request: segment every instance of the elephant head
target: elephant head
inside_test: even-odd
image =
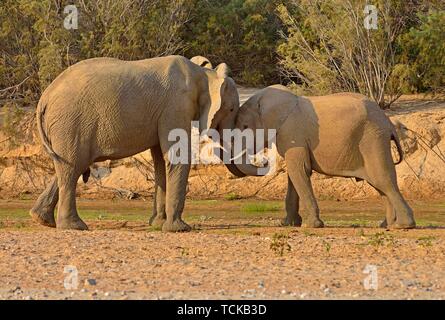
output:
[[[251,97],[241,106],[236,118],[235,128],[242,131],[249,130],[253,130],[254,142],[253,146],[243,146],[242,153],[238,156],[242,159],[236,163],[237,170],[248,176],[262,176],[270,173],[276,160],[272,158],[274,163],[270,162],[263,163],[263,167],[259,167],[250,160],[254,155],[265,151],[258,149],[258,142],[264,147],[270,145],[270,133],[273,137],[275,132],[270,132],[271,129],[278,131],[286,120],[292,110],[289,106],[295,105],[297,97],[291,93],[289,89],[280,85],[275,85],[261,90]],[[259,135],[257,129],[264,129],[264,135]],[[264,141],[257,141],[262,138]],[[276,150],[271,151],[273,154]]]
[[[201,56],[197,56],[189,59],[194,63],[204,68],[208,82],[207,81],[209,95],[200,96],[200,105],[202,106],[199,121],[200,131],[207,131],[210,129],[218,130],[220,137],[219,141],[215,141],[219,146],[214,154],[219,155],[222,160],[231,157],[227,155],[229,151],[220,146],[223,144],[222,138],[223,130],[234,128],[236,116],[239,109],[239,98],[237,89],[234,80],[229,76],[230,70],[226,63],[222,63],[212,70],[212,63],[206,58]],[[231,163],[224,163],[229,171],[236,176],[243,177],[243,173],[237,169],[235,165]],[[221,156],[220,150],[224,150]]]
[[[237,89],[234,81],[229,76],[230,70],[226,63],[222,63],[212,70],[212,63],[206,58],[202,56],[196,56],[190,59],[192,62],[204,68],[208,78],[209,100],[200,104],[206,106],[211,105],[203,109],[200,116],[200,130],[216,129],[219,133],[220,141],[214,141],[219,143],[219,150],[215,150],[215,154],[219,155],[224,162],[229,171],[237,177],[243,177],[247,175],[260,175],[252,173],[258,172],[258,168],[250,165],[243,166],[242,164],[235,165],[233,161],[226,160],[233,158],[233,151],[231,148],[231,143],[222,140],[224,129],[231,129],[235,128],[235,122],[239,109],[239,98]]]

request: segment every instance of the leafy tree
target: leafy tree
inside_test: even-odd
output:
[[[58,74],[69,66],[83,59],[104,56],[133,60],[177,53],[185,46],[180,34],[184,24],[188,20],[191,4],[190,0],[82,0],[74,1],[79,13],[79,28],[75,30],[68,30],[63,27],[65,6],[74,2],[67,0],[5,0],[0,3],[0,106],[11,101],[20,105],[35,105],[44,89],[51,83]]]
[[[374,98],[381,106],[386,107],[402,93],[441,90],[444,80],[444,4],[442,0],[377,0],[372,2],[379,8],[378,30],[364,30],[363,24],[365,0],[298,0],[61,0],[1,0],[0,5],[0,107],[7,104],[11,109],[35,105],[43,91],[60,72],[80,60],[104,56],[132,60],[172,54],[182,54],[187,56],[202,55],[209,57],[213,63],[227,62],[231,66],[233,76],[241,85],[262,86],[274,83],[290,83],[301,92],[316,94],[347,90],[362,92]],[[73,4],[79,9],[79,26],[78,30],[66,30],[63,26],[65,6]]]
[[[400,62],[396,67],[396,71],[404,93],[432,91],[433,92],[445,91],[445,10],[432,10],[427,13],[419,13],[419,25],[411,28],[409,32],[403,35],[400,40],[400,46],[402,50]]]
[[[279,81],[276,65],[277,61],[275,52],[278,36],[279,22],[275,14],[276,0],[225,0],[221,1],[211,0],[196,0],[192,17],[185,27],[184,36],[188,45],[186,52],[187,56],[200,55],[206,56],[215,63],[224,62],[229,64],[236,79],[239,83],[255,86],[263,85]]]
[[[286,5],[279,5],[279,15],[287,29],[281,34],[285,40],[278,48],[284,73],[300,91],[312,94],[324,94],[341,91],[357,91],[371,97],[383,108],[387,107],[399,97],[401,93],[398,87],[393,85],[391,79],[397,60],[398,40],[412,22],[413,16],[418,8],[414,0],[380,0],[374,2],[378,9],[378,25],[376,30],[368,30],[364,25],[365,14],[364,10],[367,0],[346,0],[320,1],[301,0],[291,1]]]

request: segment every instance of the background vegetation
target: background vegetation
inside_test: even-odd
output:
[[[42,92],[55,77],[68,66],[84,59],[101,56],[132,60],[179,53],[188,57],[200,54],[208,57],[216,64],[223,61],[231,66],[234,77],[239,84],[250,86],[263,86],[279,82],[292,86],[298,93],[321,94],[346,90],[364,93],[376,100],[382,108],[387,108],[401,93],[440,92],[445,88],[445,13],[443,0],[334,0],[330,1],[312,0],[72,0],[1,0],[0,5],[0,106],[8,108],[15,112],[21,107],[35,106]],[[376,5],[379,10],[377,30],[366,30],[363,25],[364,7],[367,3]],[[79,25],[77,30],[67,30],[62,26],[65,18],[64,7],[72,3],[79,9]],[[9,119],[17,118],[10,114]]]

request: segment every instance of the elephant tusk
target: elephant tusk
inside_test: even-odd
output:
[[[239,155],[237,155],[230,159],[230,161],[233,161],[243,156],[247,151],[245,148]]]

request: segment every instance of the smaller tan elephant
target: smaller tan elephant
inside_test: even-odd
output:
[[[286,197],[286,209],[287,215],[283,222],[284,225],[291,225],[313,227],[323,227],[324,223],[319,216],[319,211],[310,180],[311,172],[315,171],[330,176],[352,177],[365,180],[377,190],[386,201],[386,218],[380,226],[394,228],[415,228],[415,223],[412,210],[402,196],[397,185],[395,166],[391,153],[391,141],[395,142],[399,155],[398,164],[402,159],[402,150],[394,126],[378,105],[363,95],[352,93],[341,93],[324,96],[308,97],[296,96],[284,86],[274,85],[261,90],[244,103],[237,116],[236,127],[240,129],[273,129],[277,130],[276,141],[277,152],[285,159],[288,172],[288,189]],[[258,168],[246,161],[236,166],[244,175],[257,175]],[[309,213],[303,222],[298,212],[300,198]],[[248,150],[250,154],[255,153]]]

